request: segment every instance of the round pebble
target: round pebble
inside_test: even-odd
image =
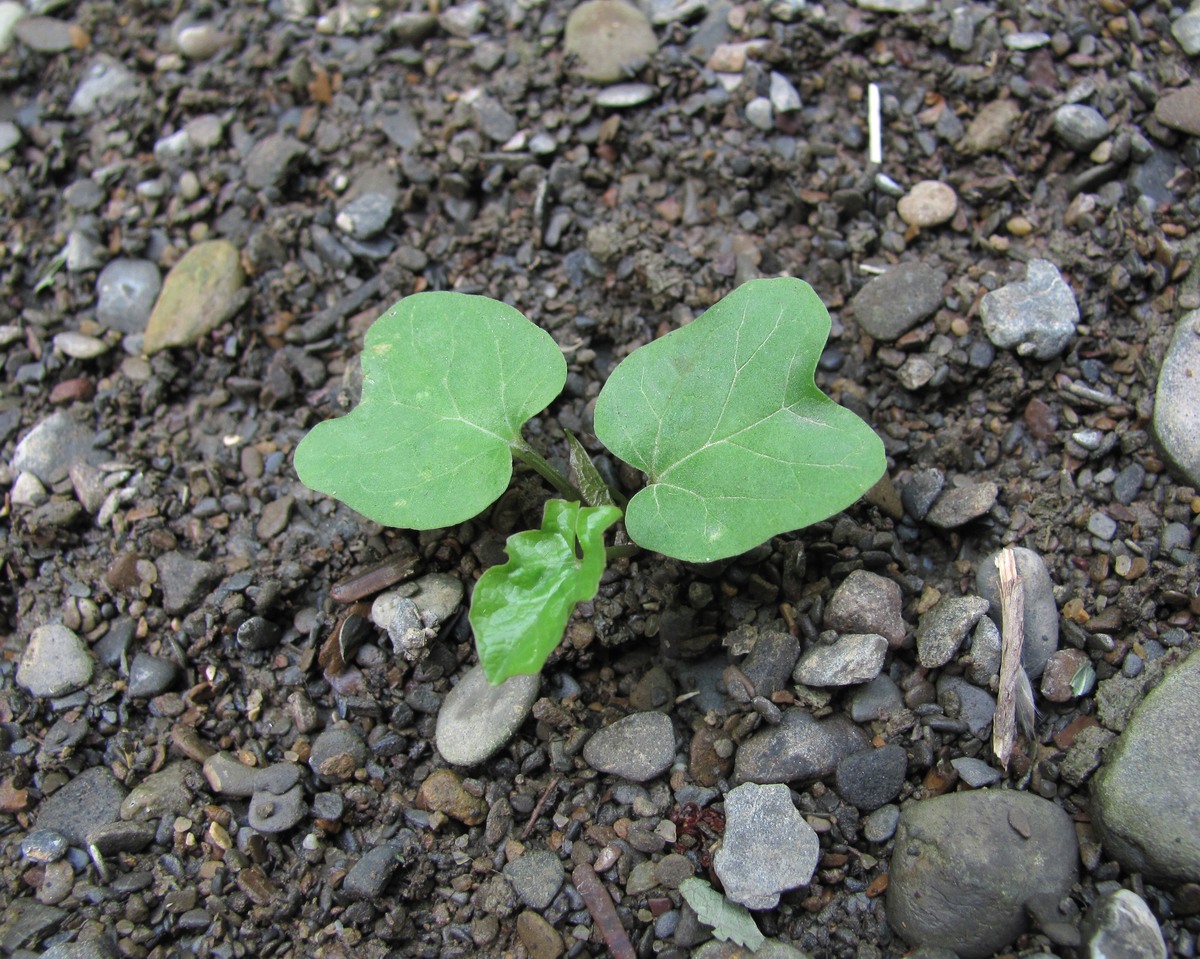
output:
[[[16,682],[36,697],[59,697],[83,688],[93,677],[94,663],[84,643],[73,631],[59,623],[38,627],[32,631],[17,668]]]
[[[905,196],[898,201],[897,210],[902,220],[911,226],[927,228],[939,225],[952,219],[957,209],[958,201],[955,191],[948,184],[932,180],[923,180],[914,185]]]
[[[319,735],[313,743],[308,763],[313,772],[325,782],[344,782],[352,778],[356,770],[365,765],[368,755],[366,746],[357,730],[351,727],[344,726],[326,730]]]
[[[486,760],[502,749],[524,722],[536,700],[540,686],[540,677],[536,675],[520,675],[511,677],[499,685],[490,685],[481,666],[474,666],[458,683],[445,698],[438,713],[435,735],[436,748],[446,761],[461,766],[473,766]]]
[[[650,780],[664,772],[674,762],[675,750],[674,730],[670,719],[662,713],[654,711],[631,714],[593,734],[584,748],[584,758],[592,768],[635,782]]]
[[[1054,112],[1053,127],[1055,134],[1072,150],[1079,153],[1088,153],[1108,136],[1108,124],[1102,114],[1093,107],[1080,104],[1064,104]]]

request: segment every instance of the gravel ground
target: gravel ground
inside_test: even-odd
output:
[[[1121,935],[1139,956],[1195,956],[1200,917],[1197,616],[1200,507],[1200,186],[1199,9],[1133,0],[967,3],[920,0],[647,0],[644,7],[514,0],[422,9],[299,0],[224,5],[0,0],[0,335],[5,373],[0,390],[0,644],[0,953],[17,956],[735,956],[681,899],[680,883],[696,874],[752,908],[769,956],[856,957],[1093,954]],[[504,298],[552,334],[570,364],[566,391],[525,433],[553,461],[564,463],[569,429],[628,492],[643,481],[603,453],[590,434],[593,402],[607,375],[629,351],[689,321],[746,279],[787,274],[809,280],[834,316],[817,383],[873,425],[888,448],[888,477],[848,512],[726,562],[697,567],[646,554],[614,563],[540,678],[490,690],[479,682],[463,601],[511,532],[537,524],[548,491],[526,470],[490,512],[457,528],[417,534],[380,528],[298,483],[290,456],[307,428],[354,405],[364,330],[400,296],[445,288]],[[1016,546],[1037,718],[1005,769],[991,751],[1001,624],[995,555]],[[415,664],[394,653],[377,594],[395,589],[425,617],[429,655]],[[869,105],[879,91],[882,162],[871,162]]]

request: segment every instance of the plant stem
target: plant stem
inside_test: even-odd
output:
[[[605,550],[606,561],[610,562],[616,559],[625,558],[631,558],[637,555],[641,552],[641,548],[635,544],[607,546]]]
[[[556,470],[535,450],[522,438],[510,443],[510,448],[515,459],[530,467],[554,487],[566,500],[578,502],[582,499],[580,492],[560,473]]]

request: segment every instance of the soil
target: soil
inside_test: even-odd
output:
[[[144,849],[114,854],[103,872],[81,861],[58,923],[23,948],[106,932],[124,956],[448,956],[538,954],[494,877],[521,844],[554,850],[571,870],[645,817],[616,780],[587,767],[582,736],[629,712],[635,685],[658,664],[686,694],[685,665],[733,663],[748,629],[785,628],[814,643],[832,590],[857,568],[899,583],[909,635],[886,666],[898,680],[919,672],[911,629],[937,596],[971,593],[979,559],[1003,545],[1025,545],[1046,559],[1065,625],[1104,682],[1169,629],[1192,631],[1199,611],[1196,552],[1158,549],[1170,523],[1197,531],[1198,494],[1170,473],[1150,431],[1157,368],[1197,278],[1200,149],[1153,117],[1154,98],[1184,84],[1193,65],[1172,39],[1170,2],[984,3],[966,49],[955,48],[950,4],[882,14],[842,2],[698,3],[655,28],[659,50],[628,79],[650,84],[649,101],[624,109],[605,107],[562,50],[569,5],[558,0],[451,9],[439,23],[383,5],[109,3],[97,0],[53,8],[47,15],[72,26],[66,50],[44,51],[22,37],[0,56],[0,117],[20,128],[20,143],[0,154],[3,219],[0,320],[6,332],[0,422],[5,488],[18,441],[62,409],[90,429],[106,506],[81,504],[77,482],[58,476],[34,503],[5,502],[0,538],[1,729],[0,900],[33,900],[49,873],[19,851],[46,800],[80,771],[103,765],[130,788],[201,742],[258,766],[307,760],[316,736],[344,719],[373,750],[341,784],[337,815],[248,840],[245,801],[216,794],[202,781]],[[418,533],[380,528],[299,484],[289,458],[306,429],[354,404],[357,359],[368,324],[399,297],[429,288],[481,293],[508,301],[553,335],[570,363],[567,390],[525,433],[549,459],[565,461],[564,429],[582,436],[606,471],[631,490],[642,480],[606,456],[590,435],[592,402],[614,365],[635,348],[689,321],[745,279],[786,274],[809,280],[834,316],[817,383],[872,424],[887,444],[890,483],[842,515],[720,564],[697,567],[646,554],[610,566],[596,601],[582,605],[545,673],[541,704],[503,751],[463,774],[466,792],[511,815],[474,826],[417,808],[417,791],[443,763],[432,742],[438,704],[475,660],[466,616],[451,618],[421,664],[397,660],[373,626],[340,676],[320,653],[346,613],[330,590],[388,557],[413,558],[412,573],[451,572],[469,588],[514,531],[537,525],[548,489],[524,468],[497,507],[458,528]],[[899,956],[909,948],[887,927],[882,898],[890,851],[836,825],[858,817],[822,782],[792,784],[801,808],[827,815],[817,876],[757,919],[764,933],[820,956]],[[151,260],[165,273],[192,245],[216,237],[236,244],[246,278],[230,317],[189,344],[143,356],[141,334],[97,321],[97,272],[117,256]],[[1071,285],[1082,317],[1065,353],[1043,361],[992,346],[979,320],[979,301],[1037,257],[1052,261]],[[127,651],[67,698],[34,697],[15,683],[16,667],[35,627],[63,621],[95,649],[121,629]],[[892,343],[860,332],[851,300],[882,268],[923,261],[945,274],[941,307]],[[1086,790],[1058,780],[1056,734],[1097,707],[1087,694],[1043,709],[1008,778],[1086,819]],[[995,503],[971,522],[941,530],[904,512],[896,493],[929,468],[956,484],[996,483]],[[624,894],[629,869],[646,856],[629,848],[606,884],[639,956],[687,954],[654,924],[679,893]],[[951,758],[990,755],[988,745],[949,724],[912,751],[901,802],[944,789]],[[400,830],[420,847],[374,900],[347,896],[341,881],[363,852]],[[112,109],[69,109],[77,87],[98,55],[128,67],[138,91]],[[924,179],[952,185],[960,202],[949,222],[919,230],[899,218],[896,194]],[[1111,131],[1094,153],[1069,150],[1051,129],[1056,108],[1078,100],[1098,108]],[[590,912],[565,893],[543,912],[576,957],[607,950]],[[349,199],[382,182],[395,205],[384,232],[355,242],[336,221]],[[769,91],[772,71],[793,83],[802,102],[763,131],[747,120],[746,104]],[[129,663],[140,652],[177,662],[179,678],[151,698],[132,696]],[[684,696],[669,710],[680,747],[670,789],[692,782],[687,748],[706,714]],[[718,41],[760,39],[734,87],[705,64]],[[208,563],[211,576],[180,601],[161,580],[173,552]],[[174,157],[160,143],[203,114],[220,118],[217,142]],[[971,122],[1001,100],[1017,105],[990,149],[964,148]],[[740,742],[768,719],[732,699],[714,721]],[[37,758],[52,725],[84,721],[86,734],[55,761]],[[882,91],[883,166],[868,165],[868,85]],[[1169,916],[1169,891],[1148,894],[1170,944],[1195,938],[1194,921]],[[279,627],[278,643],[265,651],[238,642],[238,627],[256,615]],[[187,22],[215,25],[212,53],[181,55]],[[775,706],[838,711],[845,695],[814,699],[793,685]],[[1080,904],[1121,869],[1098,855],[1077,889]],[[1145,475],[1126,503],[1114,498],[1113,478],[1135,464]],[[77,231],[95,238],[95,263],[60,256]],[[54,339],[75,330],[104,345],[92,356]],[[283,132],[295,146],[264,160],[254,145]],[[934,370],[922,383],[904,383],[900,371],[915,356]],[[145,889],[106,895],[122,875],[145,875]],[[1088,529],[1097,511],[1119,522],[1115,539]],[[699,845],[684,852],[711,878]],[[1030,50],[1010,36],[1043,31]],[[81,182],[99,195],[81,207]]]

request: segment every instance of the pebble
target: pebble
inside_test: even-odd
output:
[[[921,12],[927,8],[930,0],[857,0],[858,7],[869,11],[901,14]]]
[[[156,264],[147,260],[119,258],[108,263],[100,273],[96,282],[97,303],[96,318],[101,325],[128,334],[143,333],[162,285],[161,275]]]
[[[959,776],[962,782],[974,789],[982,788],[999,782],[1002,777],[1000,772],[981,760],[973,757],[961,756],[951,760],[951,764]]]
[[[793,674],[793,679],[800,684],[812,687],[838,687],[868,682],[879,675],[888,650],[888,640],[877,634],[843,634],[832,645],[817,645],[808,650],[800,659]]]
[[[893,341],[934,313],[944,302],[942,288],[947,276],[925,262],[909,261],[896,266],[870,280],[854,297],[852,303],[855,319],[864,332],[876,339],[887,342]]]
[[[638,106],[648,102],[656,96],[658,92],[654,86],[646,83],[620,83],[606,87],[596,95],[595,102],[600,107],[616,109],[623,109]],[[531,141],[531,146],[538,152],[536,144]]]
[[[42,880],[37,893],[39,901],[51,905],[55,905],[63,901],[70,893],[73,886],[75,877],[74,870],[69,860],[63,859],[43,866]]]
[[[562,887],[565,877],[565,871],[560,857],[549,850],[530,850],[505,865],[503,871],[518,897],[528,908],[543,911],[548,908]]]
[[[1040,677],[1051,654],[1059,647],[1059,615],[1054,592],[1054,586],[1045,563],[1039,554],[1024,547],[1014,547],[1017,570],[1023,586],[1024,598],[1024,642],[1022,654],[1022,663],[1031,680]],[[976,576],[976,592],[989,601],[989,616],[997,626],[1002,625],[998,573],[996,562],[997,552],[985,557],[979,564]]]
[[[393,214],[395,205],[392,197],[382,193],[368,192],[360,195],[351,201],[338,212],[335,222],[338,228],[357,239],[365,240],[377,235],[385,230]]]
[[[241,623],[236,632],[236,638],[239,645],[247,649],[263,651],[275,648],[278,644],[282,634],[282,628],[260,616],[254,616]]]
[[[674,730],[670,719],[661,712],[652,711],[631,714],[598,731],[588,741],[583,750],[584,759],[594,769],[635,782],[647,781],[666,771],[674,761],[675,751]]]
[[[1073,103],[1062,105],[1055,111],[1053,121],[1053,130],[1060,140],[1069,148],[1078,153],[1089,153],[1108,136],[1108,125],[1103,115],[1093,107],[1081,104]]]
[[[780,630],[764,630],[759,635],[753,648],[740,665],[740,669],[753,686],[755,695],[768,697],[787,686],[800,654],[800,644],[798,638]]]
[[[996,347],[1015,350],[1019,355],[1047,361],[1062,353],[1075,333],[1080,316],[1074,293],[1054,264],[1044,259],[1035,259],[1028,262],[1025,280],[1008,284],[986,294],[980,302],[980,314],[987,336]]]
[[[895,832],[900,818],[900,808],[893,804],[886,804],[873,811],[862,819],[862,828],[864,837],[870,842],[881,844],[891,839]]]
[[[155,562],[159,582],[163,595],[163,609],[172,616],[190,612],[204,597],[221,576],[220,568],[214,564],[199,560],[178,551],[171,551],[160,556]]]
[[[964,723],[975,738],[985,742],[995,713],[996,699],[984,690],[971,684],[961,677],[942,674],[936,683],[936,691],[939,703],[948,714]]]
[[[94,433],[64,410],[44,418],[18,443],[10,464],[13,472],[30,472],[46,486],[51,486],[67,478],[71,467],[76,463],[88,460],[93,454]]]
[[[140,85],[135,75],[115,58],[102,53],[89,65],[74,93],[68,107],[69,112],[77,116],[87,117],[97,113],[105,113],[140,95]]]
[[[134,698],[152,698],[173,689],[183,675],[177,663],[168,659],[144,653],[138,653],[130,664],[128,682],[128,694]]]
[[[905,510],[910,516],[919,521],[924,520],[944,488],[945,477],[942,471],[936,468],[930,468],[916,471],[901,491],[901,501]]]
[[[1156,102],[1154,114],[1157,120],[1165,126],[1193,136],[1200,136],[1200,84],[1192,84],[1164,96]]]
[[[1116,534],[1118,527],[1118,523],[1103,511],[1096,511],[1091,514],[1088,521],[1088,530],[1091,534],[1099,539],[1107,542],[1112,540]]]
[[[119,815],[122,820],[156,820],[168,815],[172,817],[185,815],[189,811],[195,791],[201,781],[199,765],[189,760],[173,762],[158,772],[152,773],[130,791],[120,806]]]
[[[724,798],[726,825],[723,841],[713,860],[713,868],[721,882],[727,898],[751,909],[771,909],[777,906],[782,892],[806,885],[810,882],[818,860],[819,846],[817,835],[794,807],[788,786],[746,783],[728,792]]]
[[[389,842],[374,847],[364,854],[350,869],[343,882],[343,888],[349,896],[357,900],[376,901],[383,895],[389,881],[402,864],[404,850],[402,844]]]
[[[774,70],[770,75],[769,86],[769,98],[771,105],[776,113],[785,113],[799,110],[802,105],[800,96],[794,85],[784,76]]]
[[[774,127],[775,121],[771,102],[767,97],[753,97],[747,104],[745,110],[746,119],[751,125],[764,132],[770,132]]]
[[[657,50],[657,39],[647,17],[636,7],[621,0],[586,0],[571,12],[565,24],[565,52],[575,58],[575,70],[583,79],[603,84],[629,79]]]
[[[550,922],[541,915],[527,909],[518,915],[516,922],[517,935],[531,959],[557,959],[565,952],[562,937]]]
[[[955,191],[947,184],[934,180],[924,180],[915,184],[897,204],[897,211],[902,220],[911,226],[925,228],[936,226],[951,220],[957,210],[958,200]]]
[[[1154,434],[1167,460],[1189,485],[1200,487],[1200,378],[1194,374],[1200,367],[1200,309],[1187,314],[1178,322],[1158,375],[1153,416]]]
[[[443,573],[432,573],[405,583],[376,597],[371,606],[371,618],[375,625],[388,633],[395,655],[411,658],[420,654],[432,637],[436,636],[440,625],[450,619],[461,603],[464,593],[462,582],[455,576]]]
[[[955,656],[967,635],[990,607],[987,600],[977,596],[954,597],[946,596],[921,617],[915,634],[920,665],[925,668],[938,668],[946,664]]]
[[[920,389],[930,382],[937,373],[937,367],[926,356],[910,356],[896,373],[897,379],[905,389],[914,392]]]
[[[857,687],[851,696],[849,710],[851,718],[856,723],[886,722],[899,713],[903,706],[902,694],[896,684],[887,674],[881,674],[867,684]]]
[[[307,154],[307,148],[299,141],[289,135],[276,133],[266,136],[252,147],[244,162],[245,180],[250,187],[256,190],[280,186],[290,174],[292,167],[299,159]]]
[[[175,43],[180,53],[191,60],[202,60],[210,58],[222,49],[226,43],[225,37],[209,22],[197,22],[184,25],[175,32]]]
[[[285,832],[299,823],[307,813],[308,809],[304,799],[305,793],[302,785],[298,784],[288,790],[278,794],[268,791],[255,792],[251,797],[248,808],[248,823],[251,828],[265,834],[275,834]]]
[[[657,710],[669,713],[674,706],[676,691],[675,685],[665,668],[655,665],[641,677],[629,696],[630,707],[635,711]]]
[[[437,22],[442,29],[451,35],[460,39],[467,39],[482,29],[485,23],[487,8],[485,4],[476,0],[471,2],[449,6],[438,15]]]
[[[504,144],[513,138],[518,130],[517,120],[496,98],[487,94],[481,94],[473,98],[470,103],[470,109],[477,128],[486,137],[497,144]]]
[[[64,52],[76,47],[85,36],[82,31],[65,21],[46,16],[29,16],[20,20],[14,27],[13,34],[22,44],[36,52],[50,55]]]
[[[1178,17],[1172,24],[1172,34],[1184,52],[1191,56],[1200,55],[1200,8],[1194,8]]]
[[[907,757],[904,749],[896,744],[888,744],[879,748],[862,750],[845,757],[838,765],[835,775],[835,787],[841,798],[864,812],[870,812],[890,802],[899,795],[904,785],[907,772]]]
[[[743,72],[749,55],[762,49],[763,45],[762,41],[744,41],[718,44],[710,55],[706,64],[708,68],[719,73],[725,73],[734,74]]]
[[[1049,658],[1041,678],[1040,691],[1043,697],[1051,702],[1062,703],[1070,701],[1076,695],[1072,685],[1074,678],[1079,670],[1090,663],[1090,659],[1084,651],[1072,648],[1055,651]]]
[[[1128,889],[1119,889],[1102,896],[1091,906],[1081,925],[1080,931],[1089,959],[1166,959],[1168,953],[1159,923],[1144,899]]]
[[[45,487],[35,475],[26,471],[19,473],[11,488],[10,497],[12,505],[18,507],[33,508],[41,505],[49,500],[49,495]]]
[[[881,575],[864,570],[855,570],[850,573],[834,592],[825,608],[824,625],[841,633],[876,634],[884,637],[892,649],[902,644],[907,634],[907,628],[902,617],[902,594],[899,584]]]
[[[983,959],[1008,948],[1028,927],[1027,903],[1044,903],[1049,908],[1069,894],[1078,872],[1079,855],[1074,826],[1069,816],[1054,803],[1025,792],[985,789],[930,798],[905,806],[895,836],[887,898],[888,924],[915,948],[948,948],[963,959]]]
[[[126,796],[126,790],[105,766],[96,766],[82,772],[44,800],[38,811],[36,827],[59,833],[74,846],[86,848],[93,830],[118,820],[122,803]]]
[[[415,802],[419,809],[440,812],[468,826],[480,825],[486,819],[488,810],[487,803],[480,797],[474,795],[465,788],[461,777],[451,769],[442,768],[433,771],[422,783],[418,790]]]
[[[221,239],[202,242],[191,248],[168,273],[147,324],[143,346],[146,353],[151,354],[169,347],[190,345],[229,319],[242,302],[239,293],[245,281],[238,250],[230,241]]]
[[[301,768],[298,764],[286,762],[275,763],[266,767],[253,767],[243,764],[228,752],[217,752],[205,759],[202,769],[204,776],[213,790],[222,795],[234,798],[245,798],[264,791],[278,795],[290,790],[300,781]]]
[[[52,830],[42,828],[34,830],[27,834],[20,844],[20,849],[22,856],[34,862],[47,863],[56,861],[64,856],[68,849],[68,842],[61,834]]]
[[[0,155],[2,155],[15,147],[21,142],[22,136],[20,129],[16,124],[8,120],[0,121]]]
[[[955,529],[987,514],[995,503],[999,491],[996,484],[988,481],[952,488],[941,495],[926,516],[926,521],[932,525],[942,529]]]
[[[738,747],[735,760],[735,777],[739,782],[784,783],[824,779],[834,773],[839,762],[846,756],[869,746],[866,735],[846,717],[838,715],[820,721],[804,710],[790,709],[783,713],[780,724],[763,728]]]
[[[985,104],[968,126],[960,148],[967,153],[978,153],[995,152],[1006,147],[1014,132],[1021,115],[1021,108],[1015,100],[1003,99]]]
[[[358,730],[349,726],[340,726],[324,730],[312,744],[308,765],[317,776],[325,782],[336,783],[350,780],[356,771],[365,765],[368,757],[368,750]]]
[[[1194,760],[1200,749],[1200,726],[1195,721],[1200,712],[1200,652],[1195,652],[1171,669],[1134,712],[1091,784],[1092,814],[1107,853],[1117,859],[1128,871],[1143,873],[1147,878],[1195,882],[1200,876],[1200,806],[1194,799],[1200,792],[1200,765]]]
[[[85,644],[75,633],[64,625],[56,623],[37,627],[31,633],[17,668],[16,682],[35,697],[57,698],[83,688],[91,681],[94,668],[94,662]]]
[[[23,18],[29,14],[25,5],[17,0],[0,0],[0,53],[7,51],[11,45],[16,25]]]
[[[502,749],[525,721],[537,697],[540,686],[540,675],[521,675],[511,677],[498,686],[489,684],[481,666],[477,665],[470,669],[445,697],[437,717],[435,739],[437,750],[447,762],[461,766],[473,766],[486,760]]]

